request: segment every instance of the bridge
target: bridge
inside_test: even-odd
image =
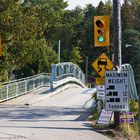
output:
[[[105,140],[109,140],[109,138],[102,135],[93,130],[92,123],[87,120],[87,118],[91,112],[91,108],[94,103],[91,98],[94,92],[96,92],[96,88],[90,89],[85,86],[85,75],[78,66],[70,62],[65,63],[53,64],[51,73],[43,73],[33,76],[12,81],[2,84],[0,90],[0,127],[0,138],[7,139],[11,139],[28,140],[26,139],[36,140],[40,139],[41,140],[68,140],[66,139],[72,140],[74,139],[79,140],[83,140],[87,139],[90,140],[94,139]],[[122,70],[130,70],[130,75],[131,81],[130,86],[130,90],[134,91],[135,88],[134,83],[133,75],[131,67],[127,64],[128,65],[122,65]],[[131,93],[131,98],[136,99],[137,95],[136,91]]]

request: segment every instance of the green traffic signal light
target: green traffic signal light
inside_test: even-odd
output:
[[[100,37],[99,35],[98,40],[101,44],[104,40],[105,39],[101,36]]]

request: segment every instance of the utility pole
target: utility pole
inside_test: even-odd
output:
[[[60,43],[61,43],[59,39],[58,44],[58,63],[60,63]]]
[[[113,0],[113,45],[114,59],[114,63],[115,67],[119,69],[120,71],[121,67],[121,58],[122,60],[121,55],[121,6],[120,1],[122,0]],[[117,126],[119,125],[119,112],[114,112],[114,125]]]

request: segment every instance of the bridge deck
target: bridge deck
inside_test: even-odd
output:
[[[45,97],[43,92],[37,93],[31,93],[31,95],[27,95],[28,96],[28,100],[27,99],[26,95],[6,102],[0,105],[0,137],[7,139],[11,139],[28,140],[26,139],[35,140],[74,140],[72,139],[80,140],[84,140],[86,139],[91,140],[95,139],[102,140],[110,140],[106,137],[101,135],[94,131],[92,127],[91,126],[91,122],[83,120],[85,119],[84,115],[87,114],[87,108],[83,108],[83,105],[91,98],[91,94],[87,93],[87,89],[81,88],[74,88],[74,87],[63,91],[56,95],[45,99],[35,103],[28,106],[23,106],[23,104],[28,102],[26,101],[33,101],[33,97],[36,96],[40,96]],[[46,89],[41,89],[44,90]]]

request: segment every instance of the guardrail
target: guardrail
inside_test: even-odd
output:
[[[26,93],[34,90],[43,86],[50,86],[51,76],[49,73],[43,73],[33,76],[29,77],[16,80],[5,83],[3,83],[0,87],[0,102],[11,99],[12,98],[22,95]]]

